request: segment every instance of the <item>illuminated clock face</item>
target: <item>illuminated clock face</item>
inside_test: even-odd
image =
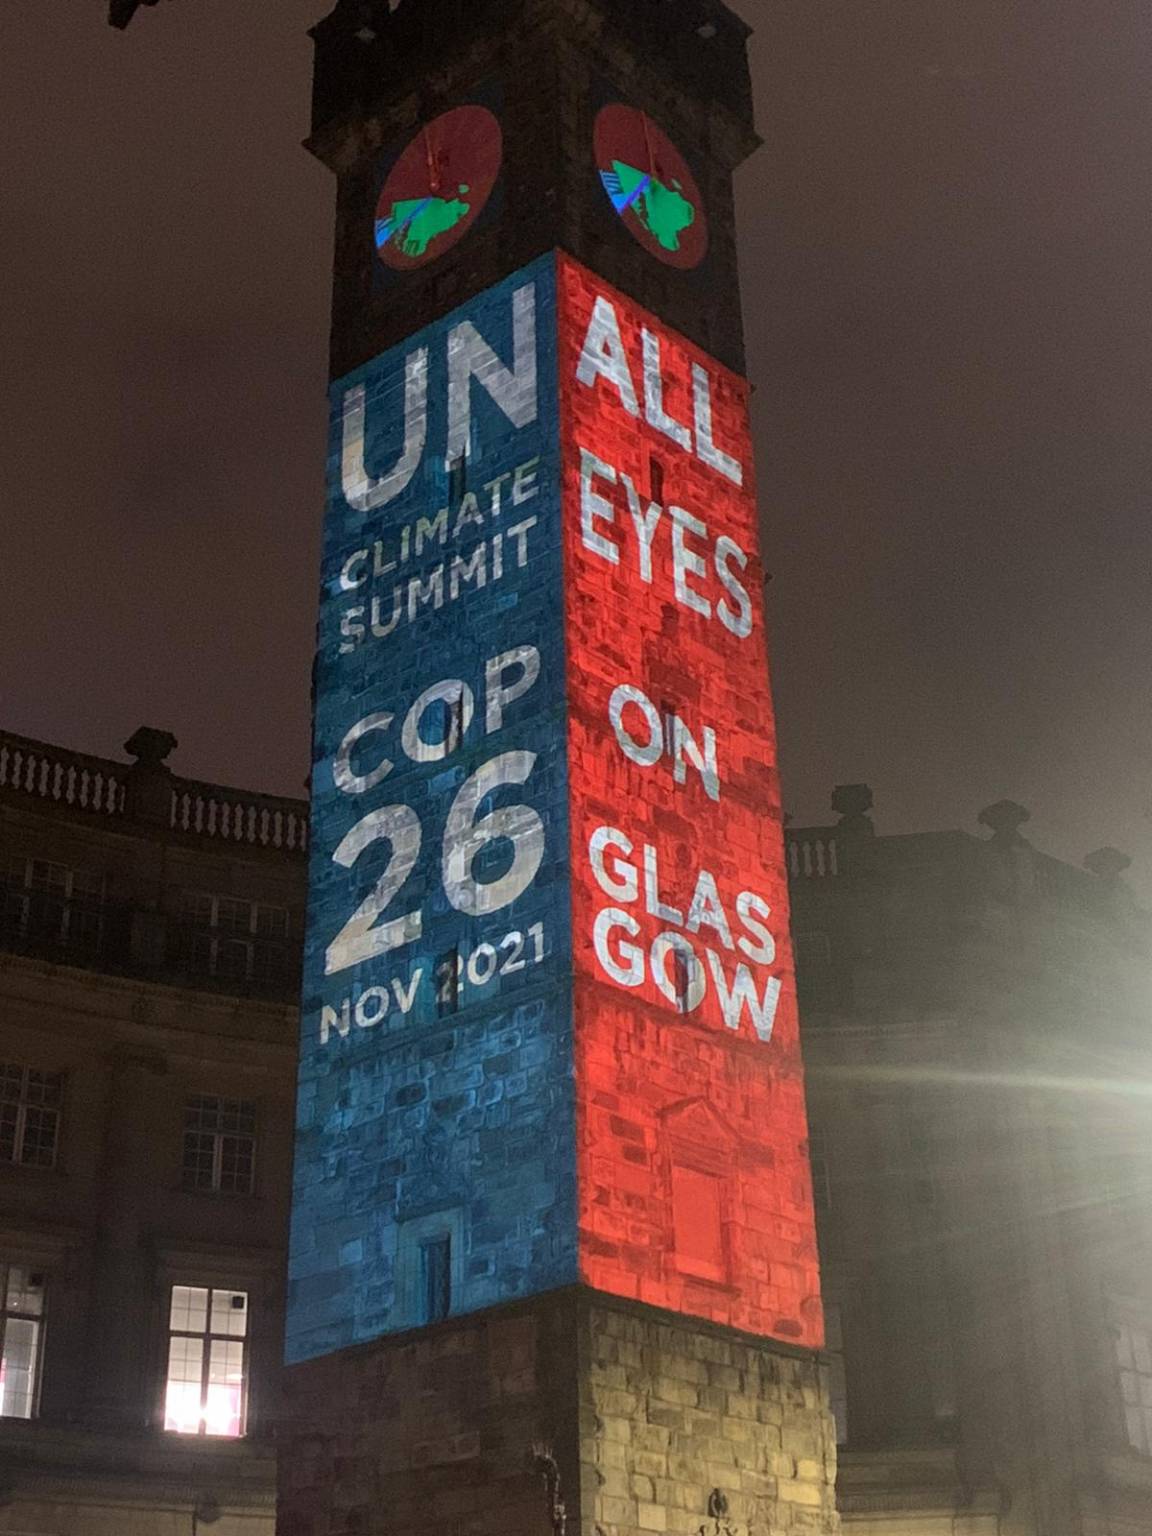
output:
[[[385,179],[375,213],[375,243],[379,259],[390,268],[408,270],[432,262],[453,247],[472,227],[491,195],[502,163],[502,131],[497,117],[484,106],[468,105],[452,109],[426,124],[400,155]]]
[[[706,215],[699,189],[686,161],[661,128],[642,111],[622,104],[611,104],[599,111],[594,128],[594,147],[600,179],[614,209],[638,241],[655,256],[669,265],[686,269],[697,266],[706,253],[708,239]]]

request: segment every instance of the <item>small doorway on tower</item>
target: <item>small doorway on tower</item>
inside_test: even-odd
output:
[[[463,1276],[461,1260],[463,1252],[462,1216],[458,1207],[425,1214],[400,1222],[397,1227],[396,1270],[396,1326],[417,1327],[439,1322],[461,1309]]]

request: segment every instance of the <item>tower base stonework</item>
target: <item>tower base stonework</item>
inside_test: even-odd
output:
[[[574,1288],[346,1350],[289,1368],[285,1417],[280,1441],[280,1536],[641,1536],[660,1531],[692,1536],[784,1536],[795,1531],[830,1536],[839,1531],[834,1499],[835,1435],[818,1358],[729,1329]]]

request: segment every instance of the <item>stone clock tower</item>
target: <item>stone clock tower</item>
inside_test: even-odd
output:
[[[834,1440],[819,1364],[822,1328],[767,659],[732,213],[732,170],[755,148],[744,27],[718,0],[342,0],[318,28],[312,149],[337,175],[330,454],[316,670],[311,863],[292,1236],[280,1536],[833,1533]]]

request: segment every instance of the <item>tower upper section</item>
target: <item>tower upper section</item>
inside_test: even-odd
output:
[[[339,178],[331,373],[340,376],[411,332],[414,314],[427,324],[551,249],[562,248],[662,317],[726,365],[742,372],[743,352],[733,221],[732,172],[756,146],[746,48],[748,28],[717,0],[404,0],[392,10],[384,0],[343,0],[314,30],[316,62],[311,149]]]

